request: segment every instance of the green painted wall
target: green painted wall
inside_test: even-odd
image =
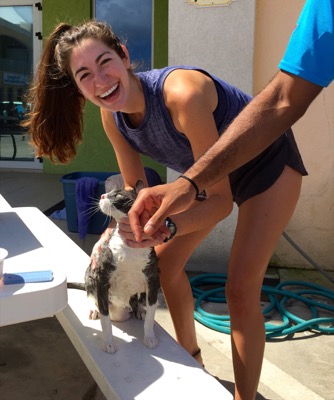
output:
[[[155,68],[160,68],[164,67],[168,65],[168,0],[155,0],[154,5],[154,49],[153,51],[154,55],[153,64]]]
[[[100,118],[99,108],[88,102],[85,108],[83,139],[82,143],[78,148],[77,156],[68,165],[54,165],[48,160],[44,158],[43,169],[44,172],[61,174],[80,171],[113,172],[119,170],[114,152],[112,147],[104,132]],[[73,24],[79,23],[92,17],[92,4],[91,0],[48,0],[43,2],[43,35],[45,39],[59,22],[67,22]],[[154,67],[160,68],[167,65],[168,61],[168,0],[154,0]],[[164,180],[166,177],[166,168],[147,157],[143,157],[144,164],[157,170]]]

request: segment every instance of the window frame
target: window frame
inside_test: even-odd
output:
[[[36,34],[38,32],[42,32],[42,11],[39,10],[36,4],[36,1],[30,0],[0,0],[0,7],[30,6],[32,7],[33,31],[33,73],[37,72],[36,71],[36,67],[40,59],[42,51],[42,40],[40,40]],[[38,159],[34,158],[33,160],[29,161],[2,160],[0,160],[0,168],[30,169],[42,169],[43,165]],[[42,6],[42,0],[40,2]]]

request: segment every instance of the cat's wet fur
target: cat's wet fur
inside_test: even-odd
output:
[[[131,248],[127,245],[118,233],[118,223],[129,211],[139,191],[143,186],[143,181],[138,181],[134,190],[128,191],[121,189],[114,189],[100,197],[99,207],[103,213],[113,218],[116,222],[116,226],[109,237],[103,243],[100,251],[95,254],[96,264],[94,269],[91,262],[85,273],[85,284],[74,284],[68,283],[68,287],[85,289],[88,296],[94,300],[97,310],[91,312],[90,318],[100,317],[103,335],[103,350],[109,353],[113,353],[117,350],[113,338],[111,320],[118,321],[125,320],[133,314],[136,318],[144,320],[144,342],[147,347],[154,348],[158,343],[154,333],[154,318],[156,309],[158,305],[158,293],[160,285],[158,265],[158,260],[154,248],[137,249]]]

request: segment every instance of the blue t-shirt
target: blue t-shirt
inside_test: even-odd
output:
[[[307,0],[300,15],[295,29],[291,36],[286,52],[279,65],[280,70],[286,71],[325,88],[334,80],[334,0]]]

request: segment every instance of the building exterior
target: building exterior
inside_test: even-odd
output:
[[[244,0],[227,1],[141,0],[152,6],[152,67],[161,67],[168,64],[186,64],[197,65],[234,84],[250,94],[257,94],[276,73],[278,65],[305,0],[288,1]],[[334,88],[332,84],[315,100],[304,117],[293,127],[309,176],[304,178],[302,192],[297,208],[286,232],[306,253],[325,269],[334,271]],[[21,60],[28,58],[34,66],[38,61],[38,47],[42,47],[41,35],[44,39],[59,21],[76,23],[96,16],[96,1],[101,1],[100,5],[111,7],[116,0],[44,0],[40,2],[25,0],[0,0],[0,101],[5,101],[4,93],[11,93],[11,100],[19,100],[26,85],[26,71],[19,68],[20,62],[9,68],[6,58],[13,42]],[[88,103],[85,112],[84,139],[77,156],[69,165],[52,165],[47,159],[40,163],[1,158],[1,146],[4,139],[0,142],[0,168],[41,168],[46,172],[65,174],[74,171],[118,171],[117,163],[112,149],[103,132],[98,108]],[[232,216],[220,224],[205,242],[200,246],[191,260],[191,268],[211,272],[223,272],[226,267],[237,214],[235,209]],[[309,263],[282,237],[272,260],[273,265],[309,268]],[[31,7],[33,29],[23,22],[8,34],[8,21],[3,18],[3,9],[14,5]],[[162,176],[169,180],[175,178],[173,173],[149,159],[145,159],[145,164],[158,170]],[[138,7],[139,2],[132,1],[132,7]],[[8,44],[7,49],[3,45],[5,36]],[[30,55],[33,47],[34,55]]]

